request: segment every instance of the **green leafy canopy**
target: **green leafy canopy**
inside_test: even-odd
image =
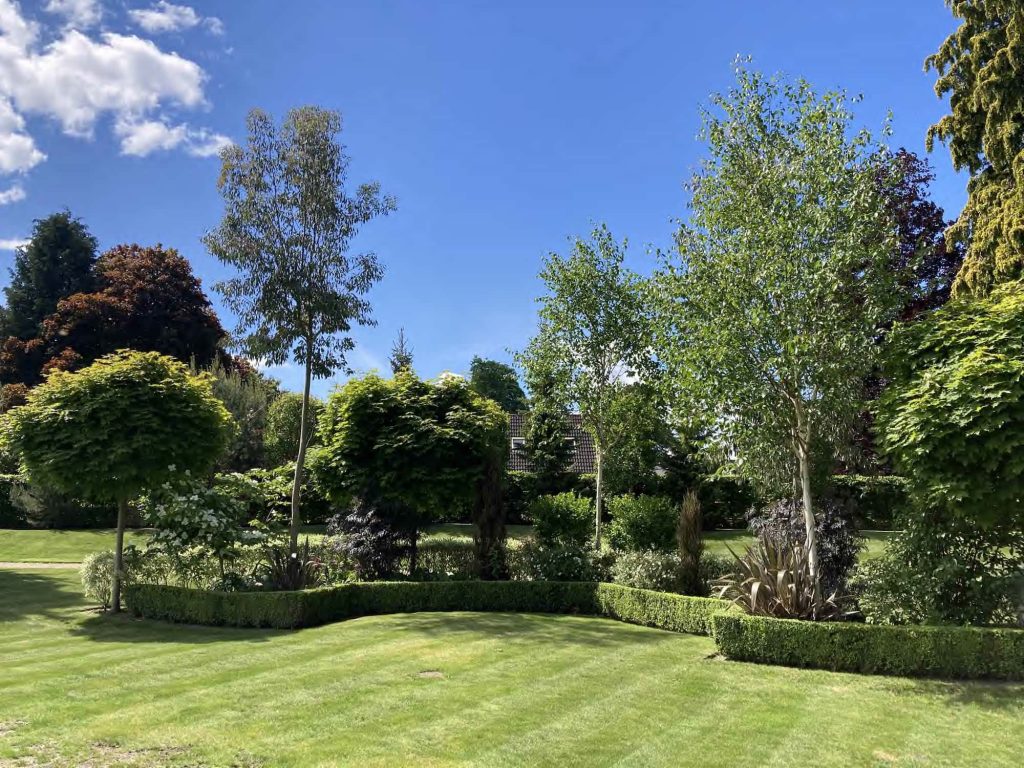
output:
[[[34,482],[92,501],[119,501],[133,498],[186,471],[201,473],[209,470],[226,448],[232,429],[231,417],[213,393],[209,374],[192,374],[186,365],[158,353],[119,351],[73,373],[58,371],[29,393],[27,403],[9,412],[3,420],[4,434]]]

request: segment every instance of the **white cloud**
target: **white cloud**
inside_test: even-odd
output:
[[[205,129],[193,129],[186,124],[170,125],[161,120],[134,120],[127,118],[118,121],[115,125],[115,133],[121,140],[121,154],[136,156],[145,156],[157,151],[166,151],[181,147],[190,155],[198,157],[207,157],[217,155],[223,147],[232,143],[226,136],[210,132]]]
[[[212,34],[219,35],[223,34],[224,28],[222,21],[216,17],[202,17],[192,7],[174,4],[164,0],[160,0],[148,9],[129,10],[129,17],[140,27],[151,34],[156,34],[181,31],[194,28],[201,25],[207,28]]]
[[[24,173],[45,159],[45,155],[37,149],[31,136],[24,132],[24,120],[14,109],[9,101],[0,94],[0,174]]]
[[[5,190],[0,190],[0,206],[11,204],[18,202],[25,199],[26,195],[24,188],[20,184],[16,184]]]
[[[230,141],[226,137],[172,118],[182,111],[208,107],[204,91],[207,75],[197,63],[177,53],[164,51],[152,41],[135,35],[108,31],[93,35],[81,30],[100,21],[99,3],[92,0],[50,0],[44,9],[67,18],[68,25],[56,33],[24,15],[16,0],[0,0],[0,176],[25,172],[46,159],[26,127],[26,118],[37,117],[56,121],[67,135],[91,138],[100,119],[110,117],[123,154],[144,156],[156,151],[179,149],[199,158],[214,155]],[[161,2],[152,7],[152,12],[171,12],[214,30],[221,27],[219,20],[201,17],[189,8]]]
[[[13,251],[28,244],[28,239],[0,239],[0,251]]]
[[[69,28],[87,29],[99,23],[102,17],[102,10],[99,0],[50,0],[45,7],[46,12],[65,17]]]

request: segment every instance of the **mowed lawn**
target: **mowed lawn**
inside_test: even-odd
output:
[[[0,529],[0,562],[80,562],[90,553],[105,549],[112,549],[114,544],[114,531],[109,529],[97,530],[20,530]],[[705,539],[707,551],[721,555],[728,555],[728,546],[741,555],[744,548],[753,542],[751,534],[744,530],[708,531]],[[473,526],[464,524],[440,524],[428,527],[427,536],[453,536],[471,538]],[[883,550],[885,539],[891,533],[882,531],[866,531],[867,547],[863,557],[877,556]],[[145,545],[149,534],[145,529],[128,531],[126,535],[126,544]],[[510,537],[522,539],[531,537],[531,525],[510,525],[507,532]],[[305,529],[305,534],[314,539],[324,534],[323,526],[311,526]]]
[[[100,616],[86,609],[72,570],[28,571],[0,570],[0,766],[52,765],[217,766],[574,766],[1019,766],[1024,733],[1024,685],[922,681],[775,668],[729,662],[713,657],[713,641],[587,617],[456,613],[371,617],[295,632],[214,629]]]

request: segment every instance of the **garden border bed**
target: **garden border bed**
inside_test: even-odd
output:
[[[316,626],[363,616],[399,613],[466,611],[577,614],[607,617],[630,623],[677,632],[713,636],[721,653],[729,659],[785,666],[903,676],[1024,681],[1024,630],[943,626],[886,626],[841,622],[813,622],[750,616],[719,599],[686,596],[597,582],[535,582],[463,581],[455,582],[369,582],[289,592],[215,592],[173,586],[141,584],[129,585],[125,594],[128,609],[137,617],[200,625],[289,629]]]

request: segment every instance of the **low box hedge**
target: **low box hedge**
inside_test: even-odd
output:
[[[730,659],[788,666],[817,668],[838,671],[921,677],[962,678],[986,678],[1006,680],[1024,680],[1024,630],[946,626],[887,626],[856,623],[799,621],[747,615],[737,611],[716,613],[711,620],[713,634],[721,652]]]
[[[711,634],[711,616],[718,612],[729,609],[729,603],[718,599],[694,597],[635,588],[617,584],[599,583],[596,587],[597,614],[630,623],[684,633],[706,635]]]
[[[217,592],[162,585],[136,584],[126,587],[125,599],[129,610],[136,616],[182,623],[243,627],[293,628],[314,626],[366,615],[431,611],[465,611],[571,613],[607,616],[628,622],[675,631],[708,634],[710,615],[725,604],[718,600],[659,593],[617,585],[588,582],[521,582],[454,581],[450,582],[370,582],[290,592]]]
[[[839,671],[909,676],[1024,680],[1024,631],[1012,629],[926,626],[885,626],[850,623],[800,621],[751,616],[721,600],[650,591],[614,584],[587,582],[521,582],[452,581],[448,582],[370,582],[290,592],[214,592],[171,586],[136,584],[127,586],[124,599],[135,616],[183,623],[239,627],[297,628],[315,626],[360,616],[396,613],[470,611],[588,614],[671,631],[713,636],[722,655],[734,660]]]

